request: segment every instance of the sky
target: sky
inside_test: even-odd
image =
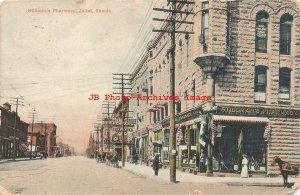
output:
[[[85,150],[90,134],[94,129],[94,125],[97,121],[97,115],[101,114],[102,101],[105,94],[112,92],[113,73],[129,73],[133,68],[137,59],[143,52],[147,43],[155,34],[150,30],[158,25],[152,22],[152,17],[161,15],[153,12],[152,8],[161,6],[163,1],[138,0],[48,0],[16,1],[4,1],[1,6],[0,78],[0,105],[6,102],[13,103],[13,98],[23,96],[24,105],[18,107],[18,113],[23,121],[31,123],[31,114],[35,108],[37,113],[36,122],[55,123],[57,127],[57,136],[65,143],[75,147],[76,152],[81,153]],[[89,101],[90,94],[99,94],[101,101]],[[79,10],[92,10],[92,13],[74,13]],[[53,10],[65,10],[73,12],[59,12]],[[13,104],[12,109],[17,109]]]

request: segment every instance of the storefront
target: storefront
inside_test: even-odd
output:
[[[264,172],[268,171],[268,164],[277,153],[277,144],[289,144],[289,148],[293,146],[292,144],[276,135],[277,132],[283,132],[287,129],[292,129],[296,127],[290,127],[290,122],[286,122],[287,120],[291,121],[299,119],[300,111],[291,109],[253,107],[231,106],[218,106],[216,115],[213,115],[211,127],[212,131],[212,138],[214,167],[219,170],[229,172],[236,171],[241,161],[242,154],[247,154],[251,171]],[[277,154],[288,157],[290,150],[285,151],[281,149]],[[273,126],[276,131],[272,132]],[[270,145],[273,142],[271,149]]]
[[[248,156],[250,169],[253,171],[266,171],[267,142],[267,139],[265,139],[264,134],[268,127],[269,119],[262,117],[263,118],[255,117],[227,116],[218,115],[214,115],[213,120],[215,124],[216,129],[214,130],[215,134],[213,144],[214,169],[227,172],[237,171],[242,154],[247,154]]]
[[[201,123],[205,120],[205,116],[203,114],[202,107],[197,107],[182,113],[178,114],[175,118],[175,130],[176,142],[178,154],[176,157],[176,167],[179,168],[189,169],[195,170],[199,159],[200,145],[199,141],[200,135],[200,131]],[[165,120],[161,122],[165,129],[164,134],[163,159],[163,163],[166,164],[169,162],[167,158],[169,158],[169,139],[170,133],[168,128],[169,120]]]

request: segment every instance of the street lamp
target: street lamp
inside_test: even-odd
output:
[[[207,92],[209,96],[213,97],[213,101],[209,103],[205,109],[208,117],[206,123],[207,123],[208,139],[208,149],[207,153],[208,157],[207,158],[208,162],[207,169],[207,176],[211,176],[213,172],[212,163],[212,134],[211,130],[212,116],[215,111],[215,100],[214,102],[215,96],[215,77],[218,70],[219,69],[225,67],[226,64],[230,61],[228,56],[226,54],[216,53],[207,53],[209,54],[202,55],[196,58],[194,61],[197,65],[199,65],[202,70],[207,76]]]

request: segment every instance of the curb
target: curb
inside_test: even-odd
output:
[[[284,187],[283,184],[275,183],[254,183],[238,182],[225,182],[224,184],[228,185],[229,186],[254,186],[269,187]],[[290,185],[294,185],[294,183],[290,183]]]

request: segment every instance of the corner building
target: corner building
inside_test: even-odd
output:
[[[193,30],[194,34],[176,34],[175,67],[175,90],[180,99],[175,105],[176,117],[177,167],[182,168],[196,169],[199,164],[199,155],[201,148],[208,154],[208,145],[212,147],[212,162],[214,170],[235,171],[242,153],[247,153],[252,171],[263,172],[270,174],[278,173],[278,166],[271,166],[271,162],[274,156],[278,156],[282,159],[291,163],[300,163],[300,119],[300,31],[299,4],[294,0],[280,1],[276,0],[260,1],[249,0],[229,1],[204,1],[195,1],[195,5],[184,5],[178,4],[178,9],[184,11],[193,11],[193,15],[182,16],[179,20],[193,21],[194,25],[180,24],[176,25],[178,29],[189,31]],[[137,122],[134,133],[136,140],[138,151],[144,151],[140,156],[145,162],[149,156],[159,153],[163,164],[168,165],[169,151],[169,108],[168,101],[130,101],[130,110],[134,110],[133,116],[137,118]],[[167,33],[158,33],[154,39],[148,44],[147,50],[138,63],[133,73],[132,80],[132,93],[144,95],[169,95],[169,61],[168,50],[170,46],[170,39]],[[206,96],[213,96],[213,101],[186,100],[187,95]],[[165,23],[164,30],[169,27]]]

